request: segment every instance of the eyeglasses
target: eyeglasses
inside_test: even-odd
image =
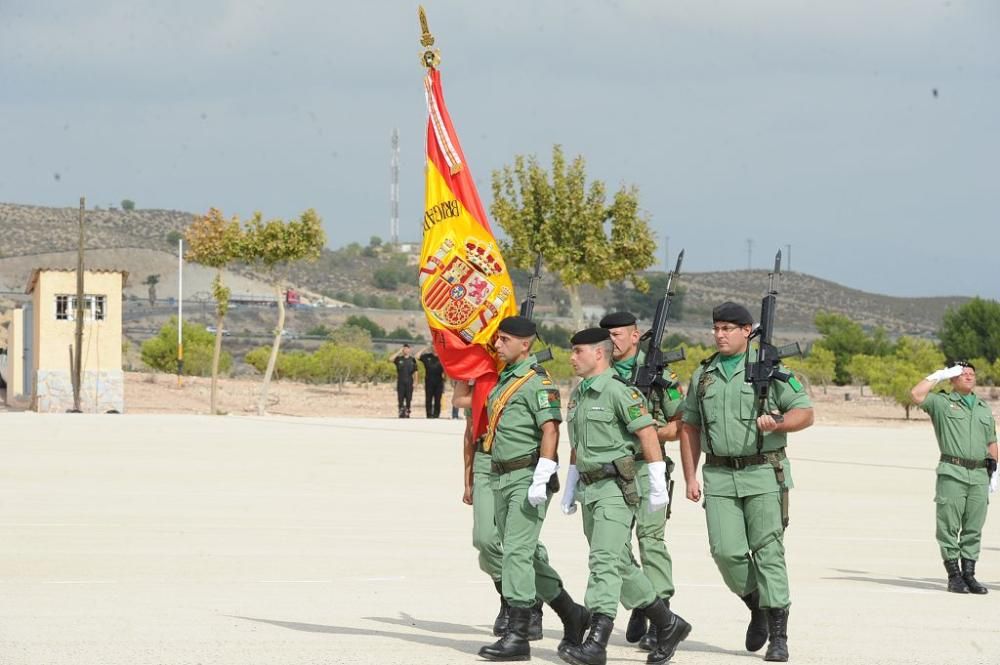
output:
[[[732,333],[733,331],[741,328],[741,326],[731,325],[725,325],[721,326],[712,326],[712,334],[717,334],[721,333],[728,334]]]

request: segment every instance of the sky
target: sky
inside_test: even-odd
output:
[[[767,268],[777,249],[791,245],[791,268],[860,289],[899,296],[960,295],[1000,298],[994,266],[1000,240],[1000,4],[993,0],[842,0],[820,3],[797,0],[575,0],[426,0],[429,24],[442,54],[441,72],[447,104],[485,206],[490,203],[490,174],[523,153],[548,164],[553,143],[587,160],[588,174],[615,188],[634,184],[659,243],[657,268],[683,247],[687,271]],[[0,202],[75,207],[81,195],[102,208],[130,198],[140,207],[202,212],[213,206],[231,214],[289,218],[313,207],[322,215],[331,248],[389,234],[390,135],[398,127],[401,141],[401,239],[418,241],[422,228],[425,109],[416,4],[402,1],[98,0],[83,2],[0,0]]]

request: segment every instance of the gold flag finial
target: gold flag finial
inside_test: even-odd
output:
[[[421,55],[421,63],[428,69],[436,69],[440,63],[440,50],[431,48],[434,44],[435,40],[429,30],[425,11],[422,6],[418,6],[418,16],[420,23],[422,33],[420,42],[424,49]]]

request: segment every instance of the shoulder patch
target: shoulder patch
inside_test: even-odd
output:
[[[560,395],[558,389],[546,389],[542,390],[538,390],[536,396],[539,409],[554,408],[560,408]]]
[[[647,411],[644,403],[629,405],[627,411],[631,422],[647,414]]]
[[[670,401],[681,399],[681,394],[679,389],[675,386],[667,387],[667,395]]]
[[[793,391],[797,393],[803,391],[803,386],[801,382],[793,375],[788,380],[789,385],[793,390]]]

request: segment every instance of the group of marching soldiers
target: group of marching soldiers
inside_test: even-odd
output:
[[[559,390],[531,351],[537,333],[533,321],[518,315],[501,321],[494,345],[503,368],[487,402],[488,430],[476,441],[467,423],[465,501],[474,507],[474,541],[481,569],[493,579],[502,602],[492,630],[499,640],[480,649],[479,656],[492,661],[530,660],[530,641],[542,639],[542,604],[549,604],[564,626],[557,654],[573,665],[604,665],[619,602],[631,612],[624,636],[648,653],[647,664],[667,663],[693,627],[673,610],[672,561],[664,540],[674,463],[665,455],[664,442],[678,439],[687,498],[705,507],[711,554],[727,587],[741,599],[750,613],[743,646],[752,653],[766,646],[765,661],[787,662],[790,595],[783,540],[788,520],[788,492],[794,484],[785,450],[787,435],[813,425],[813,406],[797,377],[785,370],[763,398],[750,386],[749,348],[755,329],[753,317],[744,306],[727,301],[714,309],[712,332],[717,352],[699,364],[686,391],[665,370],[659,389],[646,394],[636,389],[636,365],[644,362],[635,316],[625,311],[608,314],[597,326],[573,334],[571,364],[580,382],[572,392],[565,415],[572,449],[560,508],[568,516],[581,508],[584,533],[589,543],[589,577],[582,605],[569,596],[539,537],[550,500],[559,489],[557,453],[562,412]],[[914,388],[914,400],[931,415],[942,454],[936,495],[938,536],[952,592],[982,594],[988,590],[974,578],[988,493],[996,490],[997,428],[988,406],[974,395],[975,368],[961,361],[932,374]],[[471,387],[456,389],[457,405],[469,406]],[[930,393],[936,382],[951,379],[951,394]],[[638,542],[638,563],[631,548],[633,529]],[[702,482],[698,481],[698,467],[703,458]]]
[[[494,346],[504,367],[487,401],[487,433],[475,442],[466,427],[466,501],[474,507],[474,540],[482,570],[493,578],[502,603],[493,628],[499,640],[480,649],[479,656],[492,661],[529,660],[531,640],[541,639],[542,604],[550,605],[565,629],[557,651],[564,661],[578,665],[603,665],[619,602],[631,612],[625,638],[648,652],[647,664],[666,664],[693,627],[672,610],[672,562],[665,541],[673,463],[665,454],[664,442],[680,439],[687,498],[705,503],[712,554],[728,587],[741,598],[751,613],[744,646],[754,652],[768,645],[765,661],[787,661],[788,582],[783,549],[783,498],[793,483],[784,450],[787,433],[807,428],[813,421],[811,403],[795,377],[770,391],[767,413],[761,414],[742,373],[754,321],[746,307],[726,302],[712,312],[717,353],[699,367],[686,394],[666,370],[660,389],[644,394],[630,381],[643,357],[636,317],[626,311],[605,315],[599,326],[573,334],[571,364],[580,381],[570,397],[565,416],[572,447],[561,500],[562,513],[582,512],[583,529],[589,544],[589,577],[582,605],[571,598],[538,538],[551,497],[559,490],[557,452],[562,411],[559,390],[531,351],[536,335],[535,323],[519,315],[500,322]],[[706,451],[703,490],[696,476],[702,450]],[[468,404],[469,387],[455,394],[459,404]],[[631,547],[633,529],[638,542],[638,562]]]

